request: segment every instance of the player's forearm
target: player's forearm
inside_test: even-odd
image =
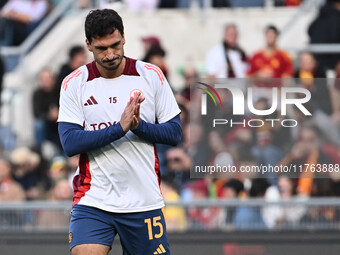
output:
[[[76,124],[65,122],[60,122],[58,126],[59,134],[62,145],[65,152],[68,156],[72,156],[78,154],[88,152],[110,144],[110,143],[119,139],[125,135],[125,133],[122,129],[119,123],[100,130],[92,131],[84,131],[82,127]]]
[[[142,120],[141,120],[140,124],[136,130],[132,130],[133,133],[147,141],[151,143],[155,143],[166,144],[175,146],[181,141],[182,137],[182,132],[180,120],[180,116],[178,115],[167,122],[160,124],[154,124],[148,123]]]

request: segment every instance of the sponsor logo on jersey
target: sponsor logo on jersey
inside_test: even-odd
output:
[[[114,122],[102,122],[98,124],[99,123],[94,123],[89,125],[93,128],[94,132],[96,130],[100,130],[104,128],[106,128],[110,126],[114,125],[118,122],[116,121],[112,121]]]
[[[96,101],[96,99],[92,96],[91,96],[84,105],[84,106],[95,105],[99,103]]]
[[[161,243],[159,246],[153,254],[165,254],[166,252],[166,250],[165,250],[163,245]]]

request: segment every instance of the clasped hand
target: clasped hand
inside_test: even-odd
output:
[[[134,130],[139,127],[140,121],[140,107],[141,103],[146,99],[142,96],[140,92],[134,97],[130,97],[130,99],[125,108],[123,113],[121,117],[120,124],[122,128],[125,133],[129,131],[130,130]]]

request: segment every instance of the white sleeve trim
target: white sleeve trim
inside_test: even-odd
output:
[[[181,113],[181,110],[179,109],[176,110],[178,111],[171,113],[173,114],[168,115],[160,120],[158,120],[158,122],[159,124],[164,123],[168,121],[176,116]]]
[[[58,124],[60,122],[65,122],[75,124],[82,126],[83,126],[83,123],[79,123],[79,122],[74,120],[73,118],[73,120],[71,119],[64,118],[64,119],[61,118],[57,120]]]

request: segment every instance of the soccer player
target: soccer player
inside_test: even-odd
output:
[[[61,88],[59,121],[59,134],[65,152],[70,156],[80,154],[79,167],[73,181],[74,197],[69,236],[70,249],[73,255],[107,255],[117,233],[120,237],[124,254],[142,255],[155,254],[170,254],[163,212],[164,202],[159,186],[160,176],[158,159],[154,144],[159,143],[175,145],[181,140],[180,111],[169,85],[160,69],[153,65],[126,57],[124,53],[125,40],[122,19],[114,10],[92,10],[86,17],[85,26],[86,44],[89,51],[93,53],[95,61],[79,68],[65,78]]]

